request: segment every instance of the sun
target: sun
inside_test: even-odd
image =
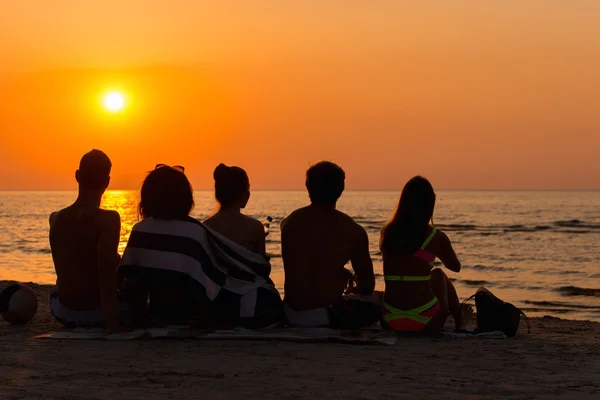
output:
[[[122,94],[117,92],[110,92],[105,95],[104,100],[104,105],[106,109],[112,112],[117,112],[123,109],[125,102],[124,98]]]

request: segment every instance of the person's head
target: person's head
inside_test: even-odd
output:
[[[380,241],[380,247],[382,251],[387,253],[400,252],[414,252],[421,246],[433,217],[436,196],[433,188],[430,182],[426,179],[420,176],[416,176],[407,182],[402,191],[400,199],[396,210],[392,218],[383,228]]]
[[[243,208],[247,205],[250,195],[250,187],[248,175],[242,168],[235,166],[227,166],[221,163],[215,169],[213,175],[215,183],[215,197],[222,208],[236,207]]]
[[[316,204],[331,205],[335,205],[337,201],[340,197],[345,187],[345,173],[341,167],[329,161],[322,161],[310,167],[306,173],[306,185],[311,203]]]
[[[187,218],[194,206],[193,190],[189,181],[183,172],[183,168],[178,166],[172,167],[160,164],[156,168],[147,175],[141,187],[141,196],[138,211],[141,218],[153,217],[158,219],[173,220],[177,219],[181,220]]]
[[[83,155],[80,161],[79,167],[75,175],[76,180],[79,185],[80,191],[98,192],[103,193],[109,185],[110,179],[110,174],[112,165],[108,156],[104,152],[94,149]]]

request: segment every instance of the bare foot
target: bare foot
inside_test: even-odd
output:
[[[461,307],[460,314],[461,312],[460,319],[460,326],[456,327],[459,329],[463,329],[469,324],[472,319],[474,315],[473,309],[471,305],[466,305],[466,304]]]

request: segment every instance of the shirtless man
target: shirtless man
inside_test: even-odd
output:
[[[295,211],[282,221],[281,226],[282,253],[285,275],[285,312],[289,325],[305,327],[328,326],[342,328],[356,328],[374,323],[380,318],[377,306],[373,301],[373,294],[375,283],[372,261],[370,257],[367,232],[349,216],[336,210],[336,203],[344,189],[345,173],[338,165],[328,162],[321,162],[308,169],[306,176],[306,182],[311,204]],[[345,266],[350,260],[356,276],[356,286],[351,290],[356,296],[344,296],[348,275]]]
[[[52,315],[67,327],[86,326],[86,327],[103,326],[110,332],[119,332],[123,331],[118,322],[117,279],[118,246],[120,235],[120,216],[117,212],[100,209],[101,198],[109,184],[110,178],[111,163],[106,154],[98,150],[92,150],[83,156],[75,176],[79,186],[79,192],[76,201],[70,206],[50,215],[50,246],[57,276],[56,290],[52,293],[50,302]]]

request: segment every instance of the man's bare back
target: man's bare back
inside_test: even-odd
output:
[[[110,172],[112,165],[107,155],[98,150],[92,150],[83,156],[75,176],[79,186],[78,197],[74,204],[51,215],[49,220],[50,226],[50,246],[57,276],[57,286],[50,299],[50,309],[55,318],[67,326],[104,326],[110,331],[124,331],[118,323],[117,284],[118,247],[120,236],[120,216],[116,211],[100,210],[101,199],[110,182]]]
[[[98,252],[111,252],[113,259],[113,265],[116,270],[118,258],[117,247],[112,248],[106,248],[105,240],[114,242],[114,237],[119,237],[120,229],[120,219],[119,214],[113,211],[102,210],[94,205],[76,203],[71,206],[50,215],[50,243],[57,276],[57,291],[60,302],[65,306],[73,310],[84,311],[96,310],[101,307],[100,286],[98,266],[99,257],[106,257]]]
[[[358,284],[356,293],[370,296],[374,289],[374,278],[373,267],[369,252],[367,232],[350,217],[332,207],[313,204],[295,211],[281,222],[282,254],[285,272],[285,303],[295,310],[307,310],[331,305],[341,298],[345,288],[347,275],[344,270],[345,265],[350,261],[357,277]]]

